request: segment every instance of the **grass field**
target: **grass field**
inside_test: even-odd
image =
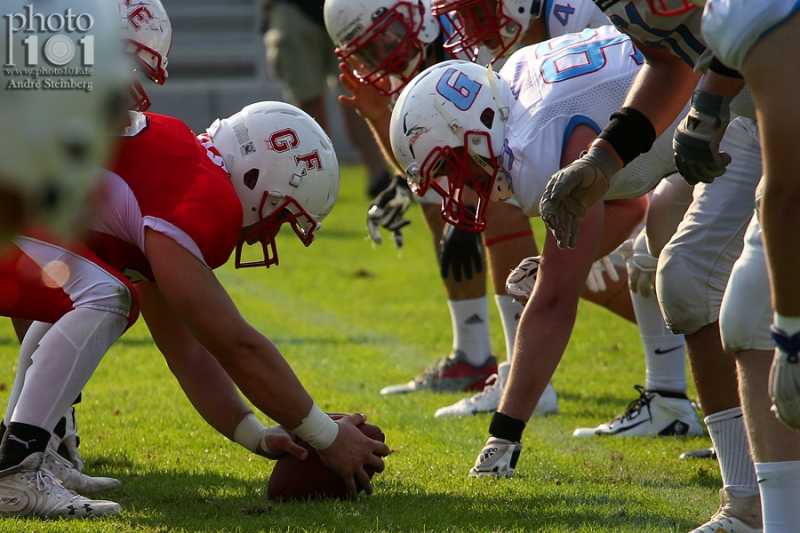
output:
[[[366,239],[364,177],[360,167],[344,168],[339,202],[308,250],[288,231],[279,237],[280,267],[235,271],[230,264],[217,271],[246,318],[276,343],[321,407],[329,411],[363,412],[383,430],[394,453],[386,459],[386,471],[373,479],[376,494],[351,502],[270,503],[265,492],[273,463],[249,453],[210,429],[192,409],[152,342],[142,319],[111,349],[87,387],[77,413],[87,473],[117,477],[124,485],[107,496],[124,506],[118,518],[69,522],[32,519],[0,519],[1,532],[343,532],[500,532],[595,533],[687,532],[715,512],[720,481],[717,464],[709,460],[678,461],[680,452],[711,445],[707,438],[625,440],[612,438],[577,440],[570,436],[576,426],[595,425],[620,413],[637,394],[631,386],[644,381],[644,366],[637,328],[590,304],[582,303],[572,340],[553,381],[559,394],[561,415],[530,421],[522,439],[525,446],[513,480],[470,480],[465,476],[487,437],[489,417],[434,420],[433,412],[461,396],[426,393],[388,397],[377,394],[383,385],[406,382],[436,357],[450,352],[452,336],[445,294],[434,263],[434,249],[417,207],[411,208],[405,246],[399,254],[389,242],[375,247]],[[16,341],[8,320],[0,322],[0,401],[5,405],[16,367]],[[505,354],[499,318],[492,303],[492,338],[496,354]],[[533,221],[540,240],[543,226]]]

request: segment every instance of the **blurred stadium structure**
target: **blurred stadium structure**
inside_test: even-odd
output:
[[[143,80],[153,103],[149,111],[174,116],[184,121],[196,132],[201,132],[217,118],[230,116],[246,105],[263,100],[283,100],[280,81],[270,79],[267,72],[261,20],[261,0],[162,0],[173,27],[173,44],[168,64],[169,80],[161,87]],[[355,163],[359,161],[358,155],[347,139],[338,113],[334,112],[330,116],[331,135],[340,163]],[[333,96],[329,94],[330,102],[329,109],[336,109]]]

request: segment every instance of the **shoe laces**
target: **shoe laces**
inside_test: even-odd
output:
[[[650,403],[652,399],[652,395],[649,395],[643,386],[639,385],[634,385],[634,387],[640,394],[639,398],[635,399],[629,404],[624,413],[614,418],[614,421],[623,420],[630,420],[638,416],[645,407],[650,415]]]
[[[44,467],[40,467],[31,473],[36,482],[37,490],[42,491],[48,488],[57,488],[54,490],[61,490],[66,491],[67,489],[63,487],[61,480],[56,477],[50,470]]]

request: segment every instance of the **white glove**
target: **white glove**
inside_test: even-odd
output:
[[[524,259],[508,276],[506,282],[506,289],[508,294],[524,305],[529,298],[534,287],[541,257],[541,255]]]
[[[645,232],[643,230],[636,239],[633,246],[633,254],[627,259],[628,277],[630,290],[646,298],[655,293],[655,279],[658,259],[650,254],[647,249]]]
[[[607,271],[609,279],[616,282],[620,280],[619,276],[613,263],[610,256],[606,256],[593,263],[588,277],[586,283],[588,289],[593,293],[603,292],[608,288],[604,278],[603,273]]]
[[[772,325],[771,330],[772,338],[778,348],[775,352],[769,378],[768,391],[773,403],[772,410],[783,423],[794,429],[800,429],[800,359],[797,354],[800,346],[800,333],[790,337],[783,331]]]

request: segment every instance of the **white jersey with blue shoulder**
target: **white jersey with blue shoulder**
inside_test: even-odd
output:
[[[608,121],[610,116],[620,108],[634,78],[643,62],[643,57],[628,37],[610,26],[606,26],[567,35],[524,48],[512,55],[499,73],[510,89],[514,98],[505,130],[505,143],[502,161],[516,200],[529,217],[539,216],[539,204],[547,182],[561,167],[562,149],[576,127],[584,124],[599,133]],[[656,142],[653,149],[634,160],[617,175],[605,199],[635,197],[647,193],[674,165],[671,140],[678,119]]]

